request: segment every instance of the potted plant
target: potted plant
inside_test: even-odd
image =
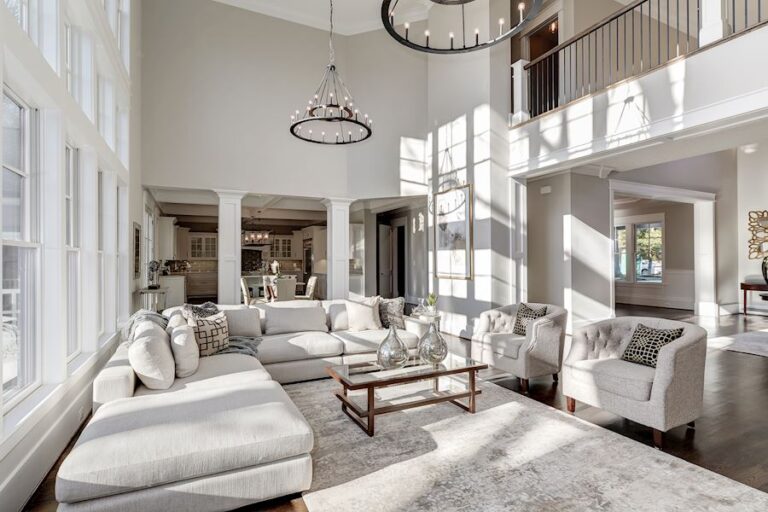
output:
[[[438,296],[434,293],[430,293],[427,297],[426,303],[427,307],[427,313],[432,315],[436,314],[436,309],[438,300]]]
[[[160,262],[156,260],[153,260],[148,263],[148,289],[158,289],[159,285],[157,281],[158,272],[160,268]]]

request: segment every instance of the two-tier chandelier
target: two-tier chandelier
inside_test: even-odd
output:
[[[381,17],[386,31],[400,44],[419,51],[436,54],[454,54],[470,52],[485,49],[508,39],[521,32],[526,25],[537,15],[544,0],[529,0],[529,5],[522,1],[517,4],[517,13],[510,12],[510,19],[499,18],[497,27],[491,27],[487,39],[481,35],[481,27],[471,25],[467,20],[473,16],[468,16],[467,10],[475,0],[428,0],[444,11],[437,17],[447,23],[450,28],[442,34],[431,34],[429,29],[424,30],[423,34],[412,34],[410,24],[407,20],[413,5],[408,5],[408,0],[382,0]],[[510,2],[511,7],[515,2]]]
[[[296,137],[305,141],[319,144],[336,145],[350,144],[364,141],[372,135],[373,120],[366,114],[362,113],[355,105],[352,95],[341,78],[335,64],[335,53],[333,43],[334,30],[333,19],[333,0],[330,1],[329,61],[321,81],[305,108],[296,110],[291,116],[290,133]]]

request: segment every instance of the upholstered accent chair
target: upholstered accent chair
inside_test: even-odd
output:
[[[656,318],[623,317],[595,323],[577,330],[573,335],[571,348],[563,367],[563,392],[566,397],[568,411],[574,413],[576,400],[603,409],[652,428],[654,445],[662,449],[664,432],[687,423],[691,429],[702,411],[707,335],[703,328],[688,323]],[[656,368],[621,360],[638,323],[654,329],[684,329],[681,337],[660,348]]]
[[[475,332],[471,340],[471,357],[477,360],[514,375],[519,379],[521,390],[527,394],[529,386],[529,379],[551,374],[556,382],[561,369],[567,317],[567,311],[561,307],[553,305],[528,303],[531,308],[537,310],[546,307],[546,315],[529,322],[525,335],[514,334],[514,327],[518,305],[509,305],[481,313]]]

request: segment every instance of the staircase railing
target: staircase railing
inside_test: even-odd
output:
[[[529,117],[535,117],[621,81],[647,72],[698,49],[702,23],[702,0],[636,0],[608,17],[523,66],[527,76],[527,113]],[[768,0],[729,0],[724,12],[726,29],[731,35],[742,32],[766,21]]]

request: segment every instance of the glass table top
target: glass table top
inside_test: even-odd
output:
[[[416,357],[412,357],[404,367],[395,369],[384,369],[374,362],[332,366],[328,369],[330,374],[338,380],[349,386],[364,386],[372,384],[378,384],[385,385],[390,382],[417,380],[467,371],[474,369],[478,370],[488,368],[486,364],[464,357],[450,354],[443,362],[437,365],[424,364]]]

